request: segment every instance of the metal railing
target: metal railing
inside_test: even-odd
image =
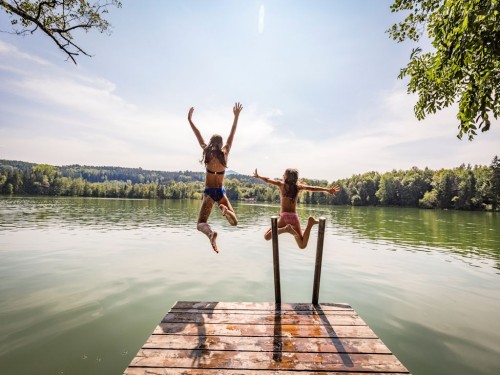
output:
[[[315,267],[312,298],[312,304],[318,305],[320,285],[322,264],[323,251],[326,219],[320,216],[319,221],[318,238],[317,243]],[[274,282],[275,290],[275,304],[281,304],[281,292],[280,275],[279,256],[278,233],[278,229],[277,225],[278,217],[272,215],[271,220],[273,253]]]

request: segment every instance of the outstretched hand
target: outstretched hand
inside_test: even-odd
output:
[[[239,114],[243,108],[242,104],[238,102],[236,102],[233,108],[233,112],[235,116],[239,116]]]
[[[341,190],[339,186],[338,185],[334,185],[330,188],[329,189],[329,193],[333,195],[334,195],[340,191]]]
[[[257,167],[254,172],[253,177],[257,178],[261,177],[258,175]]]
[[[193,111],[194,113],[194,107],[192,107],[189,109],[188,116],[188,120],[191,122]]]

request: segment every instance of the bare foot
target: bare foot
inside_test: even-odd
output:
[[[315,218],[311,216],[308,219],[308,225],[312,226],[319,223],[319,221]]]
[[[208,235],[209,238],[214,251],[217,253],[218,253],[217,243],[216,245],[217,232],[213,232]]]
[[[219,207],[221,211],[223,216],[225,216],[228,221],[231,225],[235,226],[237,223],[236,217],[235,217],[233,212],[228,209],[228,207],[222,204],[220,204]]]
[[[285,227],[285,232],[292,234],[294,236],[298,236],[298,234],[295,229],[291,224],[287,224]]]

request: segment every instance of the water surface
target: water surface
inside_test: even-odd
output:
[[[230,227],[216,211],[210,220],[217,232],[220,254],[213,253],[207,239],[194,228],[201,202],[75,198],[0,198],[0,369],[7,374],[120,374],[163,316],[177,300],[224,301],[272,301],[274,297],[271,244],[262,235],[279,209],[277,205],[234,203],[239,219],[238,228]],[[500,218],[496,213],[383,208],[300,206],[299,213],[303,224],[310,214],[327,218],[320,302],[349,302],[413,374],[500,374],[500,334]],[[280,235],[282,298],[284,302],[310,302],[311,298],[317,228],[314,228],[308,249],[299,251],[290,235]]]

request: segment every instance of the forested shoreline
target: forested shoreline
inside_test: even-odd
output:
[[[489,166],[478,166],[462,165],[452,169],[431,170],[414,167],[409,170],[395,170],[383,173],[369,172],[330,182],[325,180],[303,179],[303,183],[316,186],[326,186],[337,183],[342,189],[335,197],[321,193],[302,192],[299,198],[299,203],[329,205],[374,206],[380,205],[391,206],[467,210],[498,210],[500,206],[500,160],[496,155]],[[204,186],[204,173],[187,171],[170,172],[147,170],[136,168],[81,166],[79,165],[57,166],[0,159],[0,195],[33,195],[157,199],[201,199]],[[279,192],[277,188],[266,184],[250,176],[237,174],[228,174],[225,180],[225,186],[229,199],[265,202],[279,202]]]

